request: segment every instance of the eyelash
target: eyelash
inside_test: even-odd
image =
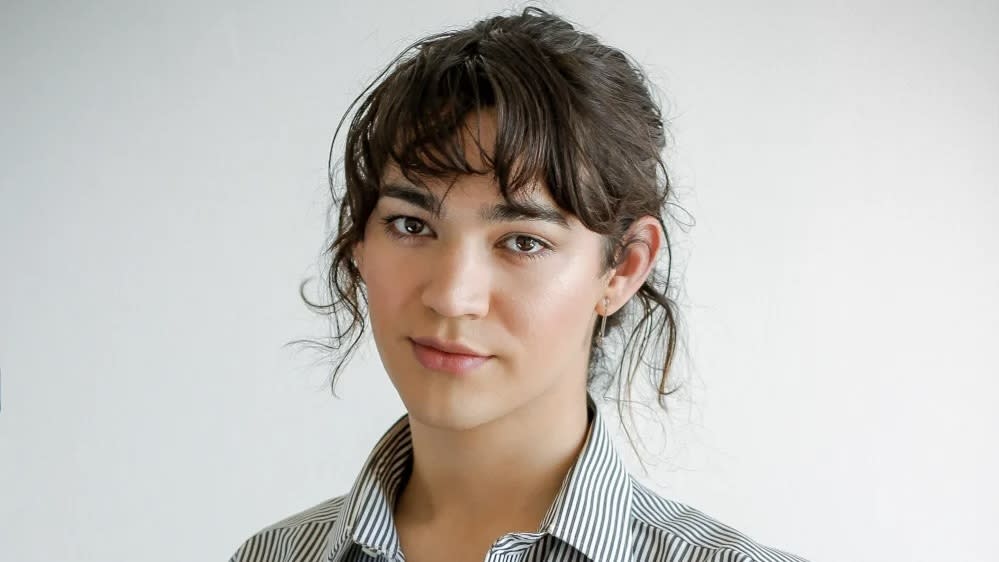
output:
[[[394,227],[394,223],[400,219],[409,219],[417,222],[429,229],[425,222],[415,217],[405,215],[396,214],[383,217],[379,220],[384,226],[385,231],[391,236],[398,239],[407,240],[423,236],[401,232]],[[533,260],[540,259],[552,251],[553,247],[548,243],[536,237],[524,234],[515,234],[504,239],[504,241],[523,237],[532,240],[543,249],[529,253],[514,251],[511,252],[519,259],[528,260]]]

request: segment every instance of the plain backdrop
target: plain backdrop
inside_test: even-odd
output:
[[[326,158],[333,127],[348,104],[401,48],[421,36],[518,6],[497,2],[208,2],[3,2],[0,24],[0,556],[2,562],[226,560],[249,535],[285,516],[347,491],[373,443],[404,411],[370,344],[349,366],[334,399],[325,383],[330,365],[282,344],[296,338],[325,336],[323,320],[304,309],[297,283],[318,273],[327,231]],[[999,5],[994,2],[591,1],[542,3],[635,57],[656,84],[671,125],[670,165],[680,202],[697,224],[676,234],[676,275],[683,285],[684,350],[674,376],[685,385],[656,426],[647,429],[649,472],[644,473],[622,437],[618,447],[640,479],[668,497],[687,503],[763,542],[820,561],[993,561],[999,512],[997,436],[999,247]]]

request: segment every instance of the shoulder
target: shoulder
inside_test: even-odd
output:
[[[261,529],[245,540],[230,558],[229,562],[299,562],[319,560],[319,554],[326,550],[328,535],[340,517],[346,500],[346,495],[341,495],[327,500],[286,517]]]
[[[805,559],[778,549],[760,544],[737,530],[685,504],[664,498],[632,477],[633,528],[636,548],[636,561],[653,561],[664,560],[690,562],[807,562]]]

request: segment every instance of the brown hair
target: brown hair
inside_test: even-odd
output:
[[[487,18],[466,29],[431,35],[409,46],[355,99],[336,128],[333,145],[352,109],[356,108],[347,130],[343,158],[344,193],[339,198],[331,145],[330,155],[330,188],[339,212],[338,230],[326,251],[331,258],[328,283],[330,305],[311,303],[300,286],[302,298],[314,311],[334,317],[329,344],[306,340],[336,354],[331,383],[335,390],[336,379],[364,332],[367,296],[350,251],[364,235],[365,225],[379,198],[382,173],[388,162],[397,163],[405,176],[419,184],[419,176],[444,177],[484,172],[472,168],[466,160],[459,133],[466,115],[485,107],[496,111],[497,131],[494,153],[487,160],[504,198],[541,177],[555,202],[605,239],[604,264],[611,269],[622,248],[639,241],[622,237],[639,216],[656,216],[666,234],[667,261],[664,274],[655,270],[625,307],[607,318],[607,337],[598,344],[595,325],[588,380],[590,387],[609,373],[606,346],[619,337],[622,344],[617,380],[630,391],[634,375],[642,363],[651,369],[659,404],[666,409],[667,381],[676,350],[678,310],[670,294],[672,251],[665,217],[672,189],[662,156],[666,141],[661,110],[651,97],[645,73],[621,51],[607,46],[554,14],[532,7],[519,14]]]

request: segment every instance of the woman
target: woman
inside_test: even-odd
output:
[[[267,527],[248,539],[232,557],[232,562],[405,560],[411,562],[504,560],[603,561],[789,561],[802,559],[760,544],[692,508],[660,497],[633,479],[621,463],[588,390],[610,356],[607,338],[620,330],[629,361],[620,360],[617,378],[623,382],[624,365],[656,357],[661,404],[675,347],[675,307],[653,271],[660,250],[669,248],[663,215],[670,188],[661,157],[664,144],[663,122],[640,71],[621,53],[542,10],[530,8],[519,15],[483,20],[469,29],[430,36],[406,50],[362,97],[347,133],[339,230],[331,248],[330,304],[321,311],[349,316],[346,325],[337,318],[333,350],[342,352],[333,380],[369,321],[379,355],[408,412],[381,438],[350,491]]]

